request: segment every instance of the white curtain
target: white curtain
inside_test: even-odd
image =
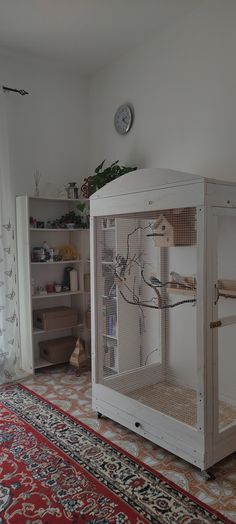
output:
[[[15,226],[14,195],[11,185],[7,119],[6,94],[2,91],[2,87],[0,84],[0,384],[13,380],[17,377],[19,337],[18,336],[17,295],[16,260]]]

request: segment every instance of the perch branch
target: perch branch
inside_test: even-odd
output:
[[[127,236],[126,242],[127,248],[125,256],[119,255],[116,256],[116,262],[113,269],[114,277],[116,283],[119,291],[124,300],[129,304],[138,306],[142,310],[143,307],[154,309],[168,309],[176,307],[183,304],[192,303],[192,304],[196,303],[196,299],[186,299],[176,302],[173,304],[163,304],[163,298],[159,289],[159,288],[163,288],[174,283],[172,282],[165,282],[163,283],[157,279],[157,283],[154,284],[146,279],[144,275],[144,268],[145,264],[142,259],[142,255],[134,254],[131,258],[130,253],[130,237],[138,231],[142,230],[143,231],[152,227],[150,223],[148,226],[144,227],[139,226],[133,229]],[[144,283],[154,291],[155,296],[148,300],[140,300],[140,297],[135,293],[136,283],[136,279],[134,275],[132,289],[127,284],[126,279],[126,275],[131,274],[131,270],[136,264],[141,270],[141,278]],[[122,287],[130,293],[131,299],[127,297],[122,288]],[[187,283],[185,288],[191,288]]]
[[[133,302],[127,298],[121,290],[118,291],[126,302],[132,305],[137,305],[143,307],[154,309],[166,309],[173,308],[186,303],[196,303],[196,299],[189,299],[180,301],[173,304],[169,304],[163,305],[160,307],[153,305],[148,304],[142,301],[134,302]]]
[[[147,286],[152,288],[153,289],[157,296],[158,301],[158,305],[161,309],[162,303],[162,299],[160,291],[149,282],[145,279],[144,274],[142,269],[141,272],[141,277],[144,282]]]

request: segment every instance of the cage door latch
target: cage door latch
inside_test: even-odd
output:
[[[210,328],[217,328],[222,326],[222,324],[221,320],[216,320],[218,321],[214,321],[210,322]]]

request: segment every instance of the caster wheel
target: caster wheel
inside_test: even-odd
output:
[[[212,473],[208,471],[202,471],[201,473],[204,480],[208,482],[208,481],[212,481],[216,479],[215,475]]]
[[[102,414],[99,412],[97,412],[97,419],[98,419],[102,418]]]

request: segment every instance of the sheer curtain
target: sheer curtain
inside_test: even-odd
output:
[[[17,378],[18,350],[18,328],[17,305],[17,288],[15,250],[15,229],[14,194],[11,187],[10,166],[9,156],[8,135],[6,97],[2,90],[2,86],[0,84],[0,384],[10,381]]]

